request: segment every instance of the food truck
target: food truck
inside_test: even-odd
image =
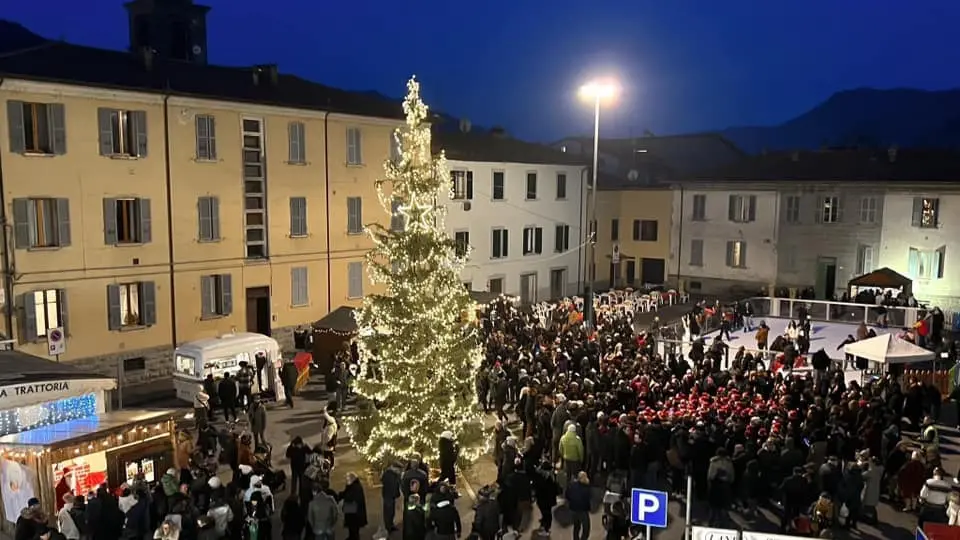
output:
[[[203,339],[186,343],[176,348],[174,355],[173,381],[178,399],[192,403],[201,387],[203,380],[210,374],[217,381],[228,373],[235,375],[240,369],[241,362],[246,362],[255,372],[251,393],[280,400],[284,399],[284,392],[280,377],[282,358],[280,346],[276,340],[268,336],[255,333],[231,333],[212,338]]]

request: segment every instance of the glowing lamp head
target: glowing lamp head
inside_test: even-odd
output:
[[[579,93],[581,98],[589,100],[604,100],[614,98],[619,92],[619,86],[614,81],[606,80],[590,81],[581,87]]]

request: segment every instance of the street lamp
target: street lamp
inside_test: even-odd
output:
[[[589,262],[590,266],[587,273],[589,286],[589,291],[585,294],[586,320],[589,325],[593,326],[593,298],[596,275],[595,245],[597,240],[596,236],[598,229],[596,213],[598,184],[598,160],[599,132],[601,101],[614,98],[619,93],[619,86],[612,80],[598,80],[589,82],[581,87],[579,93],[580,97],[585,100],[592,100],[594,104],[594,130],[592,176],[592,181],[590,199],[590,218],[588,222],[588,231],[591,235],[589,246]]]

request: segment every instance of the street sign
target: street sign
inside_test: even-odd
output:
[[[923,531],[921,527],[917,527],[916,532],[916,540],[928,540],[928,538],[924,531]]]
[[[631,492],[631,523],[638,525],[644,525],[648,527],[667,528],[668,506],[668,495],[666,492],[641,489],[635,488]]]
[[[613,264],[618,264],[620,261],[620,248],[618,243],[614,243],[611,257]]]
[[[56,327],[49,330],[47,334],[48,356],[57,356],[65,354],[66,348],[65,335],[62,327]]]
[[[693,526],[692,528],[692,540],[737,540],[739,536],[739,532],[734,529],[727,529]]]

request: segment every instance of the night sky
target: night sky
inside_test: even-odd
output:
[[[744,125],[773,125],[802,113],[839,90],[859,87],[944,89],[960,85],[960,48],[952,35],[960,18],[960,3],[955,0],[822,0],[782,1],[736,0],[610,1],[556,0],[459,2],[447,0],[337,2],[309,0],[210,0],[208,49],[211,62],[226,65],[280,64],[281,70],[347,89],[372,89],[399,98],[406,78],[414,72],[422,79],[429,105],[484,125],[500,124],[516,136],[544,142],[592,130],[592,108],[576,100],[576,87],[589,76],[615,74],[622,82],[624,94],[606,113],[602,129],[605,136],[641,135],[646,128],[660,135]],[[128,39],[126,13],[120,0],[51,0],[27,2],[0,1],[0,18],[12,19],[45,36],[95,46],[124,50]]]

